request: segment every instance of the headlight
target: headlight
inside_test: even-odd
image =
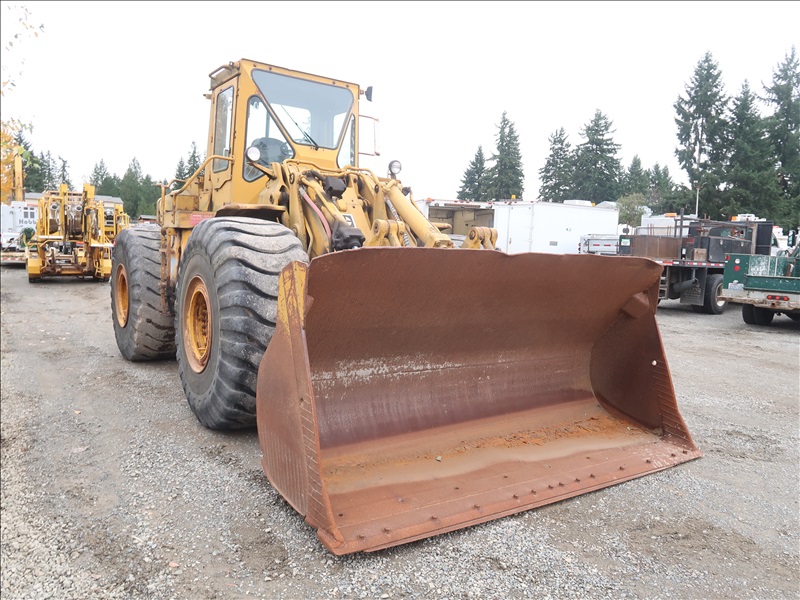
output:
[[[402,168],[401,163],[397,160],[392,160],[389,164],[389,171],[392,175],[396,175],[399,174]]]
[[[253,162],[258,162],[261,157],[261,151],[255,146],[250,146],[246,151],[246,155],[247,159]]]

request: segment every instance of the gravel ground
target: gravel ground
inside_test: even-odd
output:
[[[779,316],[768,329],[744,325],[737,305],[720,316],[699,315],[673,301],[660,304],[658,318],[682,415],[704,457],[665,471],[500,520],[378,552],[335,557],[326,551],[313,532],[268,483],[261,469],[257,432],[221,433],[203,429],[192,415],[183,396],[174,362],[128,363],[119,356],[112,330],[108,285],[68,278],[29,285],[24,269],[3,266],[1,294],[2,338],[0,594],[4,600],[146,598],[150,599],[293,598],[729,598],[776,599],[800,597],[800,435],[800,324]]]

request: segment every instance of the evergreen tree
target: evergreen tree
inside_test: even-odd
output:
[[[188,169],[187,166],[182,157],[181,157],[177,166],[175,174],[175,184],[174,182],[171,189],[174,191],[181,188],[191,174]]]
[[[120,198],[122,199],[125,212],[130,216],[131,220],[135,220],[141,213],[141,208],[144,204],[141,185],[142,181],[142,175],[140,165],[135,157],[130,164],[120,183]]]
[[[524,188],[524,176],[518,137],[513,123],[508,119],[506,111],[503,111],[498,129],[496,154],[489,159],[495,163],[488,170],[487,176],[488,182],[487,196],[491,199],[510,199],[514,197],[521,200]]]
[[[766,133],[765,123],[755,107],[756,98],[751,91],[749,83],[745,81],[739,96],[733,99],[732,108],[728,119],[729,123],[728,135],[730,151],[723,178],[724,188],[718,206],[705,208],[712,218],[727,220],[740,212],[753,213],[760,217],[776,219],[786,215],[780,214],[781,192],[775,172],[772,148]]]
[[[119,197],[119,191],[120,181],[118,177],[109,173],[102,158],[95,166],[90,177],[90,183],[95,186],[97,195],[101,195]]]
[[[149,174],[142,179],[140,190],[140,195],[141,201],[139,214],[156,215],[156,205],[157,201],[161,196],[160,192],[150,176]]]
[[[41,159],[34,154],[31,144],[25,137],[21,130],[14,135],[14,142],[16,146],[23,149],[23,184],[26,191],[42,192],[43,188],[42,170]]]
[[[647,204],[655,214],[660,214],[672,212],[678,212],[681,207],[688,207],[688,196],[681,196],[680,187],[674,183],[669,173],[668,167],[661,167],[657,162],[650,171],[650,184]]]
[[[110,176],[106,166],[103,160],[101,158],[100,162],[95,165],[91,174],[89,183],[96,188],[101,185],[106,178]]]
[[[487,196],[485,189],[486,185],[486,169],[484,153],[480,145],[473,159],[469,164],[464,174],[460,188],[457,194],[457,199],[479,202],[484,202],[490,200]]]
[[[200,168],[202,161],[198,153],[196,143],[193,141],[191,145],[191,150],[186,164],[186,168],[187,172],[186,177],[190,177]]]
[[[48,190],[57,190],[60,182],[59,179],[59,169],[54,158],[48,150],[45,154],[40,154],[39,158],[41,167],[42,187],[41,192]]]
[[[104,178],[100,184],[101,185],[96,186],[96,194],[115,197],[120,197],[120,190],[121,180],[117,175],[111,174]]]
[[[68,162],[60,156],[58,158],[59,163],[58,172],[58,176],[59,184],[66,184],[71,191],[73,188],[69,175]]]
[[[590,200],[595,203],[599,203],[603,201],[616,201],[619,195],[621,172],[620,160],[616,157],[620,146],[612,140],[612,122],[598,109],[592,120],[582,129],[581,135],[587,140],[576,147],[575,160],[575,171],[573,181],[573,192],[577,198]]]
[[[574,155],[566,134],[564,128],[562,127],[549,136],[550,152],[544,166],[539,170],[540,182],[539,199],[548,202],[561,202],[572,197],[572,182],[574,174]]]
[[[777,175],[783,195],[783,211],[786,217],[780,216],[781,222],[787,222],[784,228],[796,228],[800,223],[800,65],[794,45],[774,72],[771,85],[765,87],[766,97],[762,99],[773,109],[773,114],[766,119],[766,126],[778,167]]]
[[[678,147],[675,153],[690,182],[697,182],[700,186],[700,202],[703,207],[711,207],[718,206],[718,192],[728,147],[725,139],[726,123],[725,116],[728,104],[721,79],[721,73],[710,52],[707,52],[697,64],[689,84],[685,87],[686,97],[679,96],[674,106],[677,116],[675,120],[678,130]]]
[[[641,194],[645,199],[649,196],[651,184],[650,181],[651,177],[651,173],[642,167],[641,159],[636,154],[632,160],[630,166],[624,174],[622,179],[621,194],[625,196],[633,194]]]

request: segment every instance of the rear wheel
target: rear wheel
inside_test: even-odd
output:
[[[257,374],[262,357],[275,329],[278,283],[281,270],[292,261],[308,262],[308,257],[297,238],[289,229],[277,223],[242,217],[217,217],[202,222],[192,231],[180,262],[176,287],[175,322],[179,374],[189,405],[202,425],[211,429],[236,429],[254,426]]]
[[[723,313],[727,305],[727,301],[721,297],[723,281],[723,276],[720,274],[712,274],[707,277],[706,282],[704,304],[705,313],[718,315]]]
[[[752,325],[756,323],[755,318],[755,313],[753,304],[742,304],[742,316],[744,323]]]
[[[161,233],[159,225],[142,225],[125,229],[118,236],[112,262],[111,304],[113,325],[116,339],[121,354],[130,361],[141,361],[174,358],[176,349],[172,312],[162,310],[160,286],[161,273],[160,240]]]
[[[772,323],[775,313],[769,309],[758,307],[754,307],[754,321],[756,325],[768,326]]]

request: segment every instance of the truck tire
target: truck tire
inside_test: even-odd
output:
[[[765,308],[754,306],[754,321],[756,325],[768,326],[772,323],[775,313],[771,310]]]
[[[757,307],[751,304],[742,304],[742,316],[743,320],[746,324],[755,325],[767,326],[771,324],[775,313],[767,308]]]
[[[308,262],[308,256],[297,237],[287,228],[277,223],[247,217],[218,217],[205,220],[193,229],[180,262],[176,287],[175,324],[179,375],[190,407],[201,424],[210,429],[239,429],[255,426],[256,388],[258,368],[275,328],[279,274],[284,266],[294,261]]]
[[[112,259],[111,305],[113,326],[118,347],[123,357],[130,361],[145,361],[174,358],[176,353],[173,313],[162,310],[160,286],[161,274],[160,239],[161,233],[159,225],[149,224],[124,229],[118,236]]]
[[[752,325],[756,323],[755,319],[755,315],[754,306],[751,304],[742,304],[742,315],[743,321],[747,324]]]
[[[707,277],[706,282],[704,300],[704,311],[708,314],[718,315],[723,313],[727,306],[727,300],[721,299],[720,296],[722,291],[723,277],[721,274],[712,274]]]

